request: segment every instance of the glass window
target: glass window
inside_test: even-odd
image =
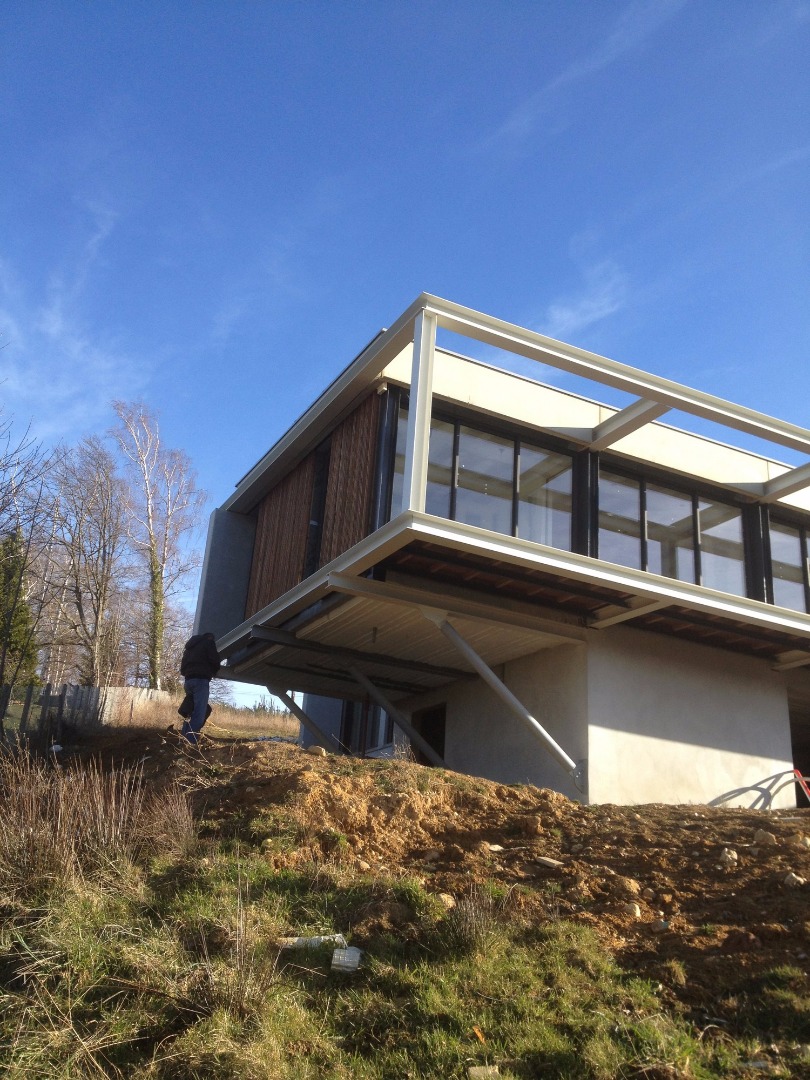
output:
[[[391,517],[395,517],[401,512],[405,453],[408,414],[406,409],[400,407],[398,416],[393,479],[391,505]]]
[[[449,518],[453,473],[454,424],[445,422],[434,418],[431,422],[426,500],[426,513]]]
[[[770,525],[770,545],[774,604],[803,612],[808,610],[805,584],[806,566],[802,548],[802,538],[800,529],[773,522]]]
[[[521,445],[519,460],[519,493],[517,535],[529,540],[567,550],[571,549],[572,489],[572,465],[570,457]]]
[[[744,596],[746,591],[742,520],[741,512],[736,507],[700,498],[698,505],[701,563],[701,584],[707,587]]]
[[[640,482],[600,469],[599,488],[599,524],[598,555],[602,560],[641,569]]]
[[[693,508],[692,497],[648,482],[646,487],[647,561],[647,570],[668,577],[691,582],[696,581],[694,547]]]
[[[456,520],[490,530],[506,533],[512,533],[512,517],[514,462],[514,440],[488,434],[463,425],[460,427],[458,457],[458,484],[456,496]]]

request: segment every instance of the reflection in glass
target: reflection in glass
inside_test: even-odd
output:
[[[391,518],[395,517],[401,512],[405,453],[408,414],[406,409],[400,407],[398,416],[391,503]]]
[[[694,537],[692,497],[648,482],[646,489],[647,549],[647,570],[668,577],[695,583]]]
[[[453,468],[454,425],[434,418],[431,422],[426,500],[426,513],[449,518]]]
[[[742,524],[742,514],[736,507],[700,498],[698,506],[698,512],[701,558],[701,584],[707,587],[743,596],[746,592]]]
[[[638,481],[626,478],[605,470],[600,470],[599,485],[599,558],[610,562],[641,569],[641,558],[640,485]]]
[[[521,444],[519,462],[519,495],[517,535],[529,540],[567,550],[571,549],[572,479],[571,458],[557,453],[542,451]]]
[[[807,594],[805,589],[804,562],[800,530],[789,526],[771,522],[770,529],[770,540],[774,603],[780,606],[800,611],[807,611]]]
[[[466,426],[460,426],[458,461],[458,483],[456,497],[456,520],[490,530],[506,533],[512,533],[512,502],[514,467],[514,441],[482,432]]]

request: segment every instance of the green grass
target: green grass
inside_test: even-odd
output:
[[[707,1080],[745,1075],[743,1063],[774,1038],[801,1040],[808,1019],[800,972],[788,967],[773,970],[757,984],[737,987],[738,1030],[719,1040],[704,1039],[677,1011],[666,1009],[652,984],[622,971],[589,928],[552,917],[539,924],[523,917],[512,893],[494,884],[471,888],[449,913],[418,879],[348,874],[336,859],[333,868],[276,871],[261,846],[268,818],[259,816],[247,840],[190,833],[187,820],[180,839],[165,827],[166,800],[151,800],[133,776],[112,784],[92,772],[68,785],[21,760],[0,765],[0,809],[6,826],[0,853],[0,1068],[11,1080],[98,1077],[267,1080],[463,1078],[472,1064],[498,1064],[502,1077],[598,1080],[671,1075]],[[330,972],[330,949],[279,952],[278,936],[363,932],[364,964],[354,976]],[[26,846],[26,829],[47,837],[81,784],[98,813],[87,817],[86,833],[37,863]],[[401,917],[395,928],[363,921],[394,904]],[[285,845],[293,832],[277,809],[273,818]],[[104,807],[115,811],[116,828],[100,828]],[[34,784],[41,797],[33,801],[23,796]],[[182,815],[182,798],[174,792],[174,810]],[[673,968],[673,984],[684,975]]]

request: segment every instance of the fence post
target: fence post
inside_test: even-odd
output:
[[[29,684],[27,688],[20,722],[19,731],[19,735],[26,733],[29,715],[33,699],[34,689],[34,684]]]
[[[60,742],[62,738],[63,722],[64,713],[68,689],[68,684],[63,684],[58,699],[58,706],[56,722],[55,741]]]
[[[52,684],[48,683],[43,690],[42,699],[41,698],[42,706],[40,716],[39,731],[43,738],[45,745],[49,743],[51,726],[50,721],[50,701]]]

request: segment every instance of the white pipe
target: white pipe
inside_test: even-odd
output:
[[[386,699],[385,695],[357,668],[351,666],[347,669],[355,679],[366,691],[373,700],[386,712],[434,766],[446,768],[445,761],[412,725],[402,713]]]
[[[570,774],[578,774],[579,770],[576,762],[564,751],[464,639],[443,616],[423,609],[422,614],[435,624],[461,654],[465,657],[478,673],[510,710],[524,722],[544,743],[552,755]]]

